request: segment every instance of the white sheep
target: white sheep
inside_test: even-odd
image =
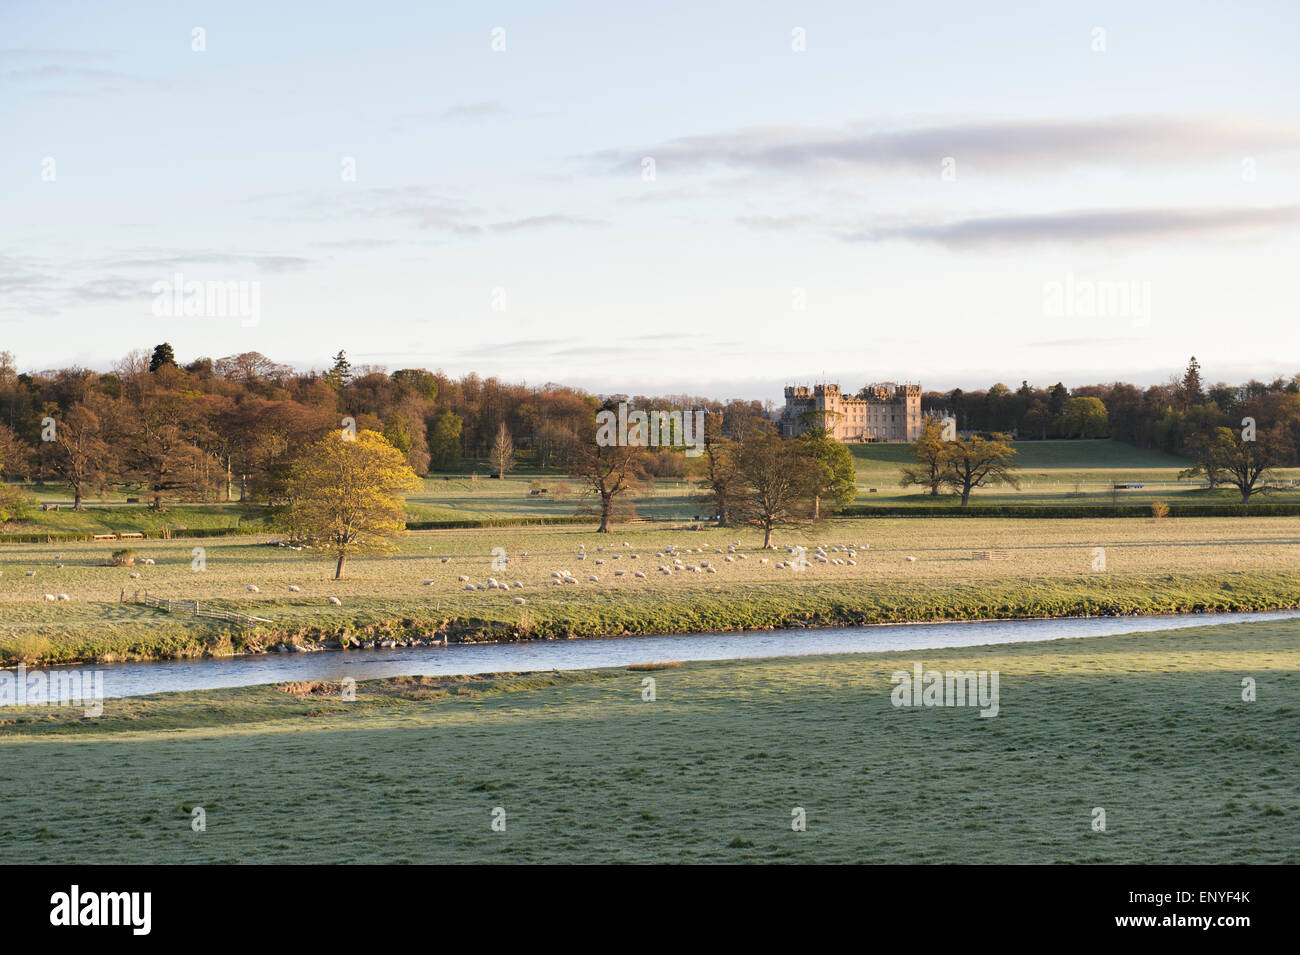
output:
[[[301,591],[301,587],[298,585],[289,585],[288,590],[292,592],[296,593]]]
[[[476,585],[473,582],[464,584],[464,589],[472,591],[477,589]]]
[[[639,579],[646,579],[646,573],[641,571],[635,571],[633,576]]]
[[[58,601],[70,601],[70,596],[65,593],[60,593],[56,596]]]
[[[599,582],[599,577],[593,574],[588,577],[589,582]]]
[[[463,583],[469,581],[469,577],[466,575],[458,575],[458,582]]]
[[[767,558],[760,558],[759,561],[760,565],[765,565],[769,563],[769,559]]]
[[[255,585],[251,584],[247,586],[247,591],[251,593],[259,593],[260,589]]]
[[[451,558],[449,557],[444,557],[442,558],[441,559],[441,563],[446,564],[450,562]]]
[[[517,605],[523,605],[527,603],[526,598],[517,595],[514,599],[514,603]]]
[[[141,578],[141,574],[137,572],[133,572],[128,576],[132,579],[137,579]]]
[[[423,586],[427,586],[432,585],[435,581],[432,579],[425,579],[421,582]],[[293,589],[295,588],[290,588]]]
[[[56,599],[54,594],[48,593],[44,595],[44,600],[53,602]]]
[[[341,605],[341,601],[338,597],[332,596],[328,598],[328,604],[337,606]]]
[[[904,558],[906,562],[915,562],[917,558],[909,555]]]

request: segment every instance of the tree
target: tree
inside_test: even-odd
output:
[[[729,524],[734,517],[737,503],[735,499],[739,491],[738,460],[740,444],[724,435],[725,416],[717,414],[709,414],[705,420],[703,455],[698,459],[697,471],[700,475],[699,482],[705,491],[702,502],[708,506],[712,515],[716,516],[720,524]]]
[[[455,469],[460,464],[462,453],[462,419],[453,412],[444,411],[435,419],[429,444],[429,452],[435,469],[446,471]]]
[[[342,578],[347,558],[356,554],[381,554],[393,551],[395,539],[405,533],[403,494],[418,489],[422,485],[401,454],[377,432],[362,429],[353,439],[341,430],[333,430],[323,439],[305,448],[291,465],[287,482],[288,505],[284,517],[285,527],[298,538],[311,541],[336,560],[335,579]]]
[[[500,422],[490,453],[491,461],[497,477],[503,480],[507,472],[514,468],[515,463],[513,442],[505,423]]]
[[[1009,435],[996,433],[989,438],[978,436],[947,442],[946,456],[950,473],[948,482],[961,492],[961,506],[967,506],[971,491],[976,488],[993,484],[1003,483],[1019,488],[1018,480],[1010,470],[1010,462],[1017,452],[1010,447]]]
[[[599,499],[600,521],[597,532],[606,533],[617,500],[639,481],[644,473],[646,451],[639,446],[596,443],[593,436],[575,438],[568,454],[570,474],[584,482],[587,493],[595,495]]]
[[[950,482],[950,467],[946,451],[947,442],[942,439],[943,426],[940,420],[932,416],[924,420],[921,434],[911,448],[917,464],[903,469],[900,485],[906,487],[917,485],[928,489],[931,496],[937,496],[941,487]]]
[[[748,522],[762,528],[764,532],[763,548],[771,547],[772,530],[778,526],[805,521],[812,515],[822,475],[821,467],[796,440],[789,440],[769,434],[749,440],[743,445],[739,456],[738,471],[744,488],[738,502],[738,514]]]
[[[74,495],[74,510],[84,510],[83,499],[86,491],[99,491],[108,480],[113,468],[114,451],[105,439],[99,416],[83,403],[70,408],[58,423],[56,431],[57,440],[53,443],[51,465],[55,473],[59,475]]]
[[[832,438],[829,431],[817,427],[803,432],[798,439],[804,450],[817,465],[818,475],[814,491],[812,520],[820,520],[821,499],[826,497],[833,508],[838,509],[852,505],[857,493],[856,470],[852,455],[848,448]]]
[[[23,443],[15,431],[6,424],[0,423],[0,476],[13,478],[26,476],[30,461],[31,455],[27,445]]]
[[[170,343],[165,342],[155,346],[148,367],[149,372],[156,372],[161,368],[169,366],[175,368],[177,364],[173,348]]]
[[[1241,496],[1243,506],[1248,506],[1252,495],[1262,490],[1261,484],[1268,480],[1271,472],[1291,451],[1289,440],[1281,433],[1261,431],[1250,441],[1234,430],[1226,427],[1219,427],[1200,454],[1201,459],[1193,469],[1180,473],[1180,477],[1193,476],[1199,473],[1216,473],[1221,482],[1236,487]]]
[[[1189,410],[1194,406],[1204,402],[1203,387],[1200,366],[1195,356],[1192,356],[1179,385],[1178,392],[1182,410]]]
[[[1093,438],[1102,438],[1109,434],[1109,420],[1106,405],[1097,397],[1071,397],[1066,401],[1062,421],[1062,431],[1064,437]]]
[[[334,364],[324,377],[336,390],[346,386],[352,382],[352,369],[344,350],[340,349],[333,360]]]

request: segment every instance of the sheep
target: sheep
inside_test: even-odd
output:
[[[298,585],[289,585],[288,590],[292,592],[296,593],[301,591],[301,587]]]
[[[62,569],[64,565],[62,563],[58,563],[55,565],[56,569]]]
[[[142,575],[138,572],[133,572],[128,576],[132,579],[139,579]]]
[[[729,555],[724,558],[724,561],[730,563],[735,561],[734,556]]]
[[[760,565],[765,565],[769,563],[769,559],[767,558],[760,558],[759,561]]]
[[[260,591],[257,585],[251,584],[247,586],[247,591],[251,593],[259,593]]]
[[[328,604],[337,606],[341,605],[341,600],[337,597],[331,595],[328,599]]]
[[[33,577],[37,574],[35,570],[30,570],[26,572],[26,576],[29,577]]]
[[[60,593],[56,596],[58,601],[70,601],[70,596],[65,593]]]
[[[432,579],[425,579],[421,582],[423,586],[427,586],[432,585],[435,581]],[[290,590],[295,589],[291,587]]]
[[[633,576],[639,579],[646,579],[646,573],[642,571],[635,571]]]
[[[442,558],[441,559],[441,563],[446,564],[450,562],[451,558],[449,557],[444,557]]]
[[[915,562],[917,558],[909,555],[904,558],[906,562]]]
[[[852,559],[848,559],[847,561],[847,565],[850,566],[856,566],[856,561]]]
[[[44,600],[53,602],[56,599],[54,594],[48,593],[44,595]]]
[[[588,576],[589,582],[599,582],[599,577],[594,574]]]
[[[596,565],[603,565],[607,562],[603,559],[597,559],[595,562]]]
[[[604,548],[604,546],[602,545],[598,545],[596,549],[599,552],[603,552]]]
[[[632,546],[630,542],[624,541],[623,543],[623,547],[626,548],[631,548]]]
[[[617,570],[613,572],[615,577],[620,577],[625,575],[625,571]]]
[[[570,576],[565,578],[563,582],[567,584],[577,584],[578,582],[577,578]]]
[[[710,565],[706,569],[708,573],[718,573],[717,568]]]
[[[779,561],[774,565],[776,569],[784,569],[786,565],[784,562]]]
[[[639,555],[634,553],[630,555],[630,559],[634,560],[639,559]]]
[[[458,575],[458,582],[463,583],[469,581],[468,575]]]
[[[513,582],[513,586],[518,589],[522,589],[524,586],[523,582],[517,580]]]
[[[580,552],[577,556],[579,560],[585,560],[587,556],[585,552]]]
[[[561,585],[562,581],[558,578],[554,578],[550,581],[551,585],[557,585],[555,586]]]
[[[527,603],[526,598],[517,595],[514,599],[514,603],[517,605],[523,605]]]
[[[464,584],[464,589],[467,590],[472,591],[477,589],[476,585],[473,582]]]

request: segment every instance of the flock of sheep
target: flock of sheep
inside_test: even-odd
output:
[[[657,565],[657,572],[666,576],[681,572],[717,574],[720,569],[710,560],[702,559],[699,555],[711,552],[722,557],[724,563],[748,560],[750,555],[743,552],[740,540],[735,540],[724,548],[717,546],[679,549],[676,545],[670,545],[655,554],[655,558],[664,562]],[[801,569],[813,562],[831,565],[856,566],[859,551],[869,550],[869,544],[838,544],[828,547],[819,544],[810,553],[803,547],[786,546],[787,558],[775,561],[774,569]],[[525,584],[519,580],[507,582],[489,576],[484,583],[473,582],[467,574],[460,574],[457,581],[468,591],[524,589]],[[612,545],[600,545],[595,548],[594,566],[601,567],[622,559],[640,560],[638,553],[624,554]],[[576,585],[580,580],[566,569],[551,571],[549,584],[553,586]],[[615,569],[611,571],[615,579],[629,575],[636,579],[647,579],[647,571]],[[45,601],[70,601],[67,593],[44,594]],[[590,558],[585,545],[579,544],[575,555],[577,560],[584,561]],[[602,577],[597,573],[589,573],[586,578],[589,583],[599,583]],[[327,597],[329,605],[342,605],[339,597]],[[292,583],[287,591],[300,594],[302,587]],[[772,564],[770,557],[758,557],[758,565]],[[247,593],[260,593],[260,587],[249,583]],[[148,566],[156,563],[152,558],[143,558],[137,562]],[[422,585],[431,586],[438,582],[433,578],[425,578]],[[515,596],[514,603],[522,605],[527,602],[524,596]],[[632,550],[632,543],[623,540],[623,550]],[[141,579],[141,572],[131,572],[130,579]],[[444,556],[439,559],[444,564],[451,563],[452,557]],[[26,576],[36,576],[36,570],[28,570]],[[917,558],[907,555],[905,561],[912,562]],[[500,562],[507,562],[509,558],[501,557]],[[520,556],[526,558],[528,553],[524,552]]]

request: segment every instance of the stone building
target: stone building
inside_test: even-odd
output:
[[[917,384],[898,385],[891,382],[866,386],[855,395],[842,394],[839,385],[789,386],[785,387],[785,406],[780,419],[782,433],[788,437],[797,436],[809,427],[824,426],[840,442],[911,442],[917,440],[922,429],[921,386]]]

